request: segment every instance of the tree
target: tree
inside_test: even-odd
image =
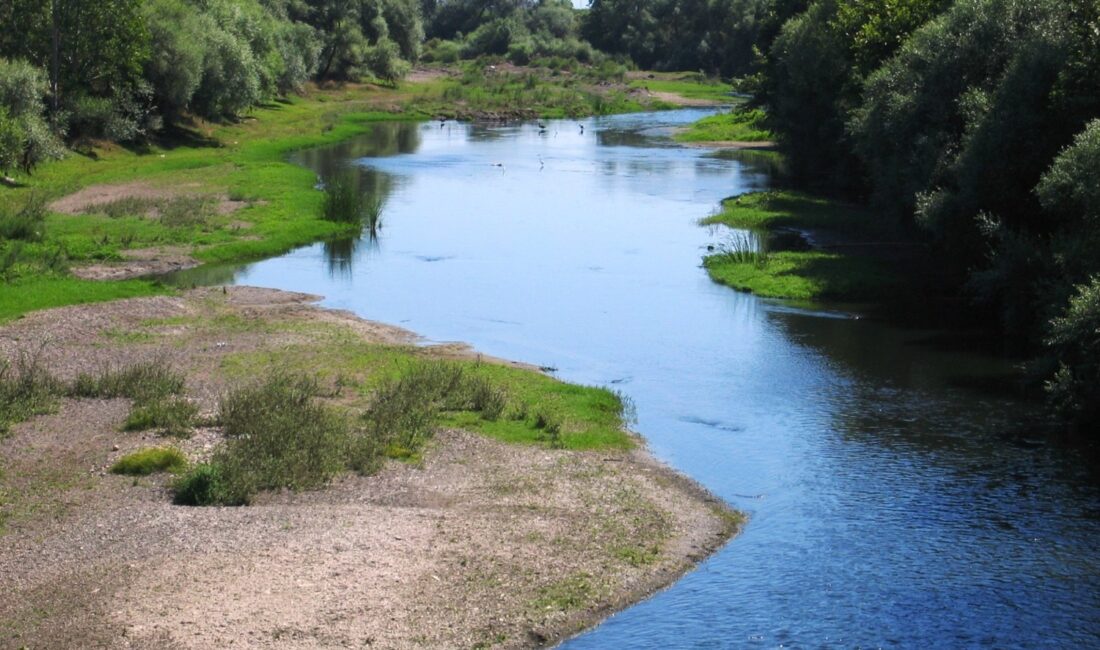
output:
[[[63,150],[61,144],[48,128],[43,117],[45,110],[43,99],[47,91],[47,84],[41,71],[25,61],[7,61],[0,58],[0,173],[6,174],[19,167],[26,173],[30,173],[36,165],[47,159],[62,157]]]

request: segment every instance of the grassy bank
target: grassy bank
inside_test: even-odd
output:
[[[674,139],[681,142],[718,142],[763,143],[773,141],[773,134],[764,127],[764,113],[758,109],[750,110],[735,109],[730,112],[709,116],[696,121],[685,130],[675,135]]]
[[[634,89],[646,91],[650,93],[665,93],[692,100],[720,103],[732,101],[732,86],[716,79],[708,78],[698,73],[656,72],[636,72],[630,74],[629,86]]]
[[[471,355],[369,339],[349,324],[312,318],[247,315],[219,290],[186,296],[192,315],[133,319],[122,329],[107,329],[97,347],[112,350],[120,360],[75,374],[64,372],[66,364],[46,351],[25,351],[12,362],[0,363],[0,440],[19,422],[56,410],[64,397],[77,401],[127,399],[130,406],[119,428],[179,442],[190,439],[198,426],[217,426],[224,432],[212,455],[193,465],[174,452],[139,450],[112,467],[121,474],[150,474],[162,465],[184,475],[176,486],[178,502],[190,504],[244,504],[264,490],[316,488],[343,472],[375,473],[387,458],[418,462],[439,426],[459,428],[509,443],[564,450],[630,450],[637,444],[626,428],[633,412],[628,402],[606,389],[567,384],[527,368],[481,361]],[[194,352],[208,345],[210,340],[231,341],[245,350],[220,353],[215,370],[169,360],[168,347]],[[202,397],[190,391],[196,371],[213,383]],[[96,308],[113,314],[114,304]],[[276,293],[246,289],[263,297]]]
[[[752,243],[737,237],[716,247],[716,252],[705,257],[704,266],[713,280],[737,289],[766,297],[806,300],[863,301],[886,298],[906,285],[896,269],[897,254],[897,235],[870,212],[856,206],[791,191],[755,192],[725,200],[720,212],[701,221],[702,225],[719,225],[756,233]],[[816,245],[806,239],[808,234]]]
[[[272,256],[311,242],[355,234],[362,224],[322,219],[323,193],[316,191],[314,173],[286,160],[291,151],[338,142],[365,131],[378,121],[418,120],[436,117],[508,119],[577,116],[672,107],[667,102],[634,91],[626,82],[602,79],[598,71],[561,72],[542,69],[496,68],[467,64],[461,67],[432,71],[396,88],[367,84],[320,90],[267,105],[232,123],[195,122],[139,147],[104,143],[86,146],[62,160],[40,166],[32,176],[17,177],[17,187],[0,187],[0,322],[45,307],[169,292],[167,288],[145,281],[103,282],[73,277],[68,269],[91,265],[116,266],[136,256],[176,255],[197,264],[243,261]],[[46,209],[45,204],[90,186],[117,188],[118,200],[65,211]],[[705,81],[685,78],[670,83],[687,95],[712,95],[718,88]]]

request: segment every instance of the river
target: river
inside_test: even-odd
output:
[[[770,161],[750,154],[724,156],[671,144],[668,129],[704,115],[702,108],[512,127],[453,123],[380,124],[363,137],[295,157],[321,174],[352,173],[363,189],[385,198],[379,239],[317,244],[257,264],[192,272],[184,282],[231,282],[321,294],[325,305],[406,327],[433,341],[464,341],[487,353],[550,367],[564,380],[610,386],[632,397],[638,412],[637,428],[657,455],[752,517],[742,535],[670,588],[563,645],[567,648],[885,647],[1100,648],[1100,487],[1078,453],[1018,429],[1034,406],[1015,402],[998,388],[1007,364],[960,346],[946,346],[931,332],[897,328],[837,311],[801,309],[713,285],[699,265],[702,254],[722,235],[696,225],[726,196],[768,186]]]

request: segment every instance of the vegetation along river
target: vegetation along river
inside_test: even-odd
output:
[[[936,345],[928,332],[898,329],[838,312],[797,309],[715,285],[698,265],[706,246],[721,236],[696,225],[722,198],[768,185],[767,169],[754,157],[723,156],[670,144],[667,128],[700,118],[700,109],[507,127],[455,123],[379,124],[370,134],[339,145],[296,156],[324,177],[348,169],[363,189],[384,198],[380,237],[310,246],[251,266],[201,270],[178,278],[183,282],[235,282],[325,295],[325,305],[409,328],[433,340],[462,340],[487,353],[554,368],[563,379],[617,388],[636,402],[639,430],[657,454],[751,516],[745,532],[678,584],[565,644],[566,648],[763,647],[1096,647],[1100,639],[1100,488],[1076,455],[1037,436],[1010,435],[1029,408],[997,393],[1000,361]]]

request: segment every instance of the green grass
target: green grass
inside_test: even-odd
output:
[[[439,79],[414,86],[410,97],[405,104],[405,110],[430,115],[461,119],[489,115],[514,118],[543,118],[550,119],[631,112],[658,107],[641,101],[625,92],[626,87],[599,87],[581,75],[562,75],[546,70],[531,70],[518,74],[501,71],[486,71],[481,63],[465,63],[460,68],[462,72],[460,76]]]
[[[873,213],[858,206],[793,191],[767,191],[746,194],[724,200],[720,212],[702,220],[701,225],[725,225],[733,228],[774,230],[778,228],[819,229],[852,235],[885,236],[891,231],[886,224],[877,220]]]
[[[583,608],[597,596],[597,591],[592,582],[592,576],[586,573],[579,573],[553,583],[540,589],[538,598],[532,603],[533,607],[538,610],[548,610],[569,611]]]
[[[165,396],[135,404],[122,426],[125,431],[136,431],[155,430],[164,436],[180,438],[190,437],[194,423],[198,414],[198,407],[186,398]]]
[[[731,260],[722,255],[706,256],[704,266],[713,280],[733,288],[765,297],[804,300],[836,300],[851,301],[872,300],[885,297],[898,286],[899,280],[891,269],[880,261],[870,258],[811,251],[807,252],[770,252],[765,263]]]
[[[737,255],[725,250],[705,258],[704,265],[712,279],[733,288],[766,297],[811,300],[861,301],[883,299],[904,286],[902,277],[887,260],[871,256],[823,251],[788,250],[771,250],[756,256]],[[725,200],[719,213],[700,221],[704,225],[720,225],[755,231],[762,241],[779,238],[777,232],[785,229],[821,231],[838,235],[841,239],[872,240],[897,238],[893,228],[876,219],[872,212],[852,205],[790,191],[772,191],[753,193]]]
[[[143,449],[126,455],[119,459],[110,469],[111,473],[134,476],[146,476],[159,472],[166,472],[178,474],[186,470],[188,463],[187,459],[180,450],[170,447],[159,447]]]
[[[773,140],[773,135],[764,125],[765,116],[762,110],[736,110],[706,117],[695,122],[686,130],[676,134],[673,139],[683,142],[767,142]]]
[[[506,442],[549,446],[553,443],[567,449],[629,449],[635,444],[622,426],[631,419],[631,407],[622,397],[608,390],[565,383],[546,375],[518,368],[472,361],[453,361],[474,381],[484,380],[507,396],[507,404],[500,417],[488,418],[482,413],[466,410],[442,409],[438,423],[473,430]],[[340,330],[317,328],[307,333],[317,343],[284,347],[278,354],[245,352],[229,356],[223,364],[229,376],[244,379],[273,366],[299,373],[317,373],[324,385],[343,385],[368,399],[385,384],[396,380],[425,361],[427,353],[415,348],[369,344]],[[558,424],[560,440],[551,440],[545,423]],[[544,426],[538,426],[541,414]]]
[[[715,79],[709,79],[697,73],[651,73],[654,78],[647,78],[635,79],[630,82],[630,87],[646,89],[652,92],[664,92],[676,94],[691,99],[710,100],[716,102],[729,102],[733,100],[730,94],[732,86]]]

